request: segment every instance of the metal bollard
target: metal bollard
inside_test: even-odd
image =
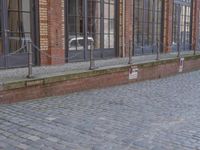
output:
[[[90,53],[90,65],[89,70],[93,70],[97,67],[95,67],[94,52],[94,42],[91,42]]]
[[[158,40],[156,47],[157,49],[157,53],[156,60],[160,60],[160,44]]]
[[[28,53],[28,73],[27,78],[32,78],[33,77],[32,74],[32,64],[33,66],[32,60],[33,62],[32,57],[33,53],[32,52],[32,42],[30,41],[29,40],[27,45]]]
[[[129,60],[128,64],[132,64],[133,63],[132,56],[133,55],[132,48],[132,43],[130,39],[129,44]]]

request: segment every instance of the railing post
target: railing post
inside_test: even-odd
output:
[[[91,42],[90,51],[90,65],[89,70],[94,70],[95,69],[95,65],[94,54],[94,41]]]
[[[132,56],[133,55],[132,48],[132,43],[130,39],[129,44],[129,60],[128,64],[132,64],[133,63]]]
[[[178,52],[178,56],[176,57],[180,58],[180,52],[181,54],[180,49],[180,42],[177,43]]]
[[[197,41],[196,44],[194,48],[194,55],[196,55],[197,48],[199,47],[199,43]]]
[[[157,53],[156,60],[160,60],[160,42],[158,40],[156,46],[157,50]]]
[[[27,78],[32,78],[32,67],[33,63],[31,62],[33,61],[32,58],[33,60],[32,55],[33,55],[32,48],[32,43],[30,39],[27,44],[29,45],[27,45],[28,53],[28,73]]]

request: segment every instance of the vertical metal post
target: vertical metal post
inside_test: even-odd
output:
[[[27,78],[32,78],[32,63],[33,65],[32,60],[33,62],[32,57],[32,53],[33,55],[32,50],[32,43],[30,39],[28,42],[27,48],[28,50],[28,73]]]
[[[177,39],[178,41],[177,45],[178,51],[178,56],[176,56],[180,58],[180,38],[181,34],[180,36],[181,32],[180,34],[181,30],[180,27],[180,23],[181,19],[180,21],[181,17],[180,19],[181,15],[180,17],[181,13],[181,7],[182,6],[178,5],[179,6],[178,9],[178,13],[177,17],[178,21],[178,32],[177,37],[178,35]]]
[[[157,55],[156,60],[160,60],[160,43],[157,39],[156,49],[157,47]]]
[[[90,65],[89,70],[94,70],[95,69],[95,65],[94,54],[94,41],[91,42],[90,51]]]
[[[195,43],[196,43],[194,47],[194,53],[192,54],[196,55],[196,50],[197,52],[199,45],[199,44],[198,40],[199,42],[198,35],[196,32],[196,39]]]
[[[129,44],[129,60],[128,64],[132,64],[133,63],[132,60],[132,54],[133,56],[132,49],[132,43],[130,39]]]
[[[195,48],[194,46],[194,51],[193,55],[196,55],[196,52],[198,44],[196,42]]]

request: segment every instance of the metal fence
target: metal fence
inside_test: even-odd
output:
[[[50,58],[56,60],[61,60],[66,62],[68,60],[72,58],[63,58],[55,56],[52,56],[47,53],[43,51],[36,45],[30,41],[28,41],[24,46],[14,52],[7,55],[1,56],[0,55],[0,59],[2,59],[6,57],[9,57],[13,55],[20,54],[26,54],[27,56],[27,64],[26,68],[27,68],[26,76],[27,78],[31,78],[35,76],[33,76],[34,69],[33,56],[35,52],[39,52],[41,56],[42,55],[48,58]],[[123,63],[126,62],[126,64],[133,65],[134,65],[136,57],[137,59],[141,56],[134,56],[134,47],[132,47],[136,44],[131,42],[133,41],[130,41],[123,46],[127,49],[128,49],[129,52],[128,53],[129,56],[125,58],[115,58],[118,59],[124,59]],[[171,53],[163,53],[160,51],[160,47],[164,44],[162,43],[158,42],[154,44],[153,47],[157,50],[155,54],[151,55],[152,59],[151,60],[157,61],[161,59],[171,58],[171,56],[169,55],[170,56],[166,55]],[[94,70],[99,67],[99,66],[97,64],[96,66],[96,61],[94,55],[94,42],[92,42],[91,45],[90,49],[90,53],[89,64],[87,62],[86,65],[88,64],[88,69],[90,70]],[[198,46],[189,53],[192,55],[196,55],[199,50],[200,50],[199,43]],[[182,57],[182,50],[181,52],[180,49],[176,53],[172,53],[178,57]],[[0,68],[0,77],[2,71],[7,70],[4,68]],[[170,45],[169,48],[172,48],[173,46],[174,45]],[[103,66],[103,63],[100,67],[107,67],[105,66],[107,65]],[[149,57],[147,56],[141,55],[143,56],[141,57]],[[75,55],[71,57],[76,57],[76,55]],[[141,49],[144,47],[140,47]]]

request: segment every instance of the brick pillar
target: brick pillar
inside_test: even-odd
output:
[[[173,0],[164,0],[164,28],[163,43],[163,48],[164,52],[169,52],[173,49],[171,48],[172,42],[172,30],[173,14]]]
[[[199,29],[199,17],[200,11],[199,13],[200,9],[200,1],[198,0],[194,0],[193,2],[192,11],[193,9],[192,16],[192,42],[191,40],[192,45],[192,49],[193,49],[197,48],[198,44],[197,41],[198,43]]]
[[[64,0],[48,0],[48,35],[49,49],[48,51],[51,56],[54,57],[54,58],[49,58],[50,65],[51,64],[64,64],[65,62],[65,57],[64,38]],[[56,58],[60,58],[59,59],[55,59],[55,56]]]
[[[43,53],[48,54],[48,20],[47,22],[48,18],[48,7],[47,3],[48,4],[47,0],[39,0],[39,14],[40,24],[39,22],[40,26],[40,47],[42,51],[42,54],[41,52],[40,55],[40,63],[41,65],[45,65],[50,64],[48,58],[49,57],[46,57]]]
[[[41,59],[41,65],[45,65],[64,64],[65,62],[65,58],[64,33],[64,0],[40,0],[40,45],[42,52],[40,57]]]
[[[133,43],[133,0],[125,0],[125,47],[126,45],[125,52],[125,56],[128,56],[129,54],[129,49],[128,47],[130,39]]]

